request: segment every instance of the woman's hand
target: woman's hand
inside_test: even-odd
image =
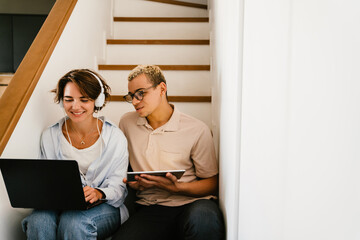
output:
[[[86,186],[82,189],[84,190],[84,194],[86,202],[93,203],[103,198],[103,194],[98,190],[94,188],[88,187],[90,186]]]

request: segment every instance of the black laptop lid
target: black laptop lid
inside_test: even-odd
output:
[[[73,160],[51,160],[29,159],[0,159],[0,167],[12,207],[17,208],[55,209],[61,210],[70,209],[82,210],[87,208],[85,200],[79,171],[77,162]]]

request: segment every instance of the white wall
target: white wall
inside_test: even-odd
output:
[[[290,1],[286,0],[266,1],[246,1],[244,5],[244,36],[243,74],[241,136],[240,181],[239,239],[259,239],[276,240],[285,239],[283,235],[284,207],[287,203],[285,199],[288,155],[288,134],[289,128],[288,109],[292,107],[288,100],[290,93],[288,88],[289,82],[289,74],[291,61],[289,56],[290,42]]]
[[[212,97],[213,113],[213,120],[212,127],[215,141],[219,150],[220,170],[220,206],[224,215],[227,227],[227,239],[237,239],[239,198],[240,137],[241,129],[241,98],[242,50],[243,10],[242,1],[234,0],[229,0],[226,5],[220,1],[213,0],[209,2],[211,30],[211,36],[212,62],[211,62],[213,89]]]
[[[291,66],[289,86],[289,141],[286,190],[286,201],[284,221],[284,239],[302,239],[333,240],[342,239],[351,240],[360,239],[360,163],[359,159],[360,153],[360,80],[360,32],[359,28],[360,16],[359,12],[360,2],[355,0],[334,1],[316,0],[293,1],[291,8],[292,21],[291,36]]]
[[[51,124],[56,122],[63,114],[59,107],[53,103],[53,95],[49,91],[56,87],[56,83],[60,77],[70,70],[76,68],[90,68],[96,70],[98,61],[104,61],[106,34],[110,34],[111,8],[111,0],[79,0],[49,61],[27,105],[1,157],[36,158],[39,153],[39,147],[40,135],[43,129]],[[23,237],[20,230],[20,221],[28,211],[11,208],[2,178],[0,182],[0,239],[20,239]],[[85,42],[83,36],[87,36]]]
[[[353,0],[336,1],[318,0],[304,0],[300,1],[282,0],[267,1],[261,0],[230,2],[228,6],[221,6],[215,0],[211,2],[214,19],[213,27],[214,51],[217,55],[214,61],[215,68],[214,91],[217,96],[216,108],[220,115],[215,123],[220,125],[221,200],[228,226],[228,239],[255,240],[295,240],[299,239],[316,240],[351,240],[360,239],[360,173],[359,151],[360,127],[360,75],[360,33],[358,29],[360,2]],[[237,137],[230,133],[230,127],[238,133]],[[240,179],[235,178],[234,173],[240,173]],[[241,99],[229,96],[236,93]],[[224,23],[231,23],[236,26],[230,27]],[[236,53],[240,53],[242,57],[236,58]],[[237,108],[241,110],[240,119]]]

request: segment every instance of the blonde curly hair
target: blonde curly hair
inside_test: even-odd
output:
[[[166,81],[164,76],[161,70],[158,66],[154,65],[139,65],[133,69],[128,76],[128,81],[130,81],[142,74],[145,74],[148,80],[155,86],[159,85],[163,81],[166,85]]]

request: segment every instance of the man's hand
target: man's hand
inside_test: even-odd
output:
[[[128,182],[127,179],[124,179],[124,183],[126,183],[133,189],[142,191],[146,189],[154,188],[155,187],[163,189],[172,193],[176,193],[180,192],[178,187],[180,183],[177,182],[177,177],[170,173],[167,173],[165,177],[142,174],[139,176],[135,176],[136,181],[134,181]]]
[[[130,181],[130,182],[126,180],[128,179],[124,178],[123,181],[124,183],[129,185],[132,188],[136,190],[142,191],[145,190],[144,188],[139,185],[138,181]],[[135,176],[135,179],[139,178],[137,177],[139,176]]]
[[[155,176],[144,174],[139,175],[141,176],[135,176],[136,181],[127,182],[126,177],[123,182],[126,183],[132,188],[136,190],[142,191],[147,189],[156,187],[165,190],[174,194],[180,194],[195,197],[201,197],[209,195],[217,195],[218,189],[218,174],[212,177],[201,179],[191,182],[178,182],[176,177],[172,173],[167,173],[165,177]]]
[[[84,194],[86,202],[88,202],[93,203],[97,201],[103,197],[103,194],[98,190],[94,188],[88,187],[90,186],[86,186],[82,189],[84,190]]]

